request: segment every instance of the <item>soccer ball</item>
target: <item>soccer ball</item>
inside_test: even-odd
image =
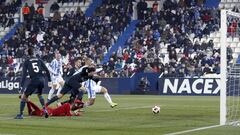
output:
[[[159,106],[155,106],[152,108],[152,112],[155,114],[158,114],[160,111],[160,107]]]

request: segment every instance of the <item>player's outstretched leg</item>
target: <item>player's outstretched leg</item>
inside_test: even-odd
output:
[[[54,102],[58,100],[64,96],[64,94],[59,93],[61,94],[55,96],[50,100],[46,103],[45,108],[47,108],[47,106],[48,106]],[[45,115],[45,117],[46,117],[46,116]]]
[[[118,104],[113,102],[109,94],[108,95],[108,90],[104,87],[101,88],[101,93],[105,94],[104,95],[104,97],[108,102],[112,108],[116,107]]]
[[[41,104],[43,108],[44,112],[45,119],[46,118],[50,117],[49,116],[47,109],[45,106],[44,97],[43,99],[42,95],[39,94],[38,97]]]
[[[23,113],[27,99],[26,95],[23,94],[21,98],[20,105],[20,113],[16,115],[15,119],[23,119]]]
[[[51,88],[48,95],[47,101],[49,101],[52,97],[55,91],[55,89]]]

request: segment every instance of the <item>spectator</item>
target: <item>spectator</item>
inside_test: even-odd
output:
[[[26,4],[25,2],[25,6],[22,8],[22,12],[24,19],[24,21],[28,21],[30,13],[30,9],[27,2]]]
[[[158,4],[157,0],[155,0],[152,6],[152,8],[153,12],[157,12],[158,10]]]
[[[138,19],[140,20],[144,19],[144,16],[146,15],[144,15],[147,10],[147,4],[145,0],[140,0],[140,2],[138,2],[137,7],[137,11]]]
[[[153,72],[153,69],[150,64],[147,64],[147,65],[144,70],[145,73],[152,72]]]
[[[35,13],[35,9],[34,4],[32,4],[29,9],[30,9],[29,18],[32,19],[33,19],[33,17]]]
[[[211,69],[208,64],[205,64],[205,67],[203,69],[203,74],[207,74],[212,73]]]
[[[37,12],[38,14],[43,15],[44,13],[44,9],[43,4],[40,4],[37,8]]]
[[[14,67],[13,69],[13,67],[10,67],[9,70],[8,74],[7,72],[7,77],[11,78],[14,77],[15,77]]]
[[[55,2],[51,5],[50,10],[50,12],[54,12],[58,11],[60,7],[59,6],[57,2]]]
[[[232,54],[233,56],[233,51],[231,47],[229,46],[231,45],[228,45],[227,50],[227,59],[229,63],[233,58],[233,57]]]
[[[147,91],[149,91],[150,83],[147,78],[148,77],[142,77],[140,80],[138,87],[140,88],[138,88],[141,94],[143,94]]]

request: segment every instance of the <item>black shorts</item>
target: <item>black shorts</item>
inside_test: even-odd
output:
[[[25,95],[28,96],[32,94],[35,90],[37,90],[36,93],[41,95],[42,93],[42,91],[44,87],[44,78],[34,78],[30,80],[30,82],[27,87],[25,91],[24,92]]]
[[[64,95],[70,91],[71,91],[71,95],[75,95],[74,96],[78,94],[79,93],[79,89],[81,86],[81,84],[80,83],[76,81],[74,81],[68,82],[70,81],[66,82],[65,83],[63,87],[60,92],[60,93]]]

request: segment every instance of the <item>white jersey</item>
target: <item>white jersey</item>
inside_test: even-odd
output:
[[[90,79],[88,79],[88,80],[82,83],[82,84],[86,89],[88,96],[88,98],[96,98],[96,93],[100,93],[102,88],[102,86],[97,85],[96,82]]]
[[[52,85],[53,84],[58,84],[60,82],[64,81],[62,77],[63,73],[63,69],[62,67],[63,65],[61,60],[59,60],[53,59],[48,68],[51,74]]]
[[[63,68],[62,67],[63,65],[61,60],[59,60],[53,59],[49,66],[49,71],[50,71],[52,75],[57,76],[62,76],[63,72]]]

